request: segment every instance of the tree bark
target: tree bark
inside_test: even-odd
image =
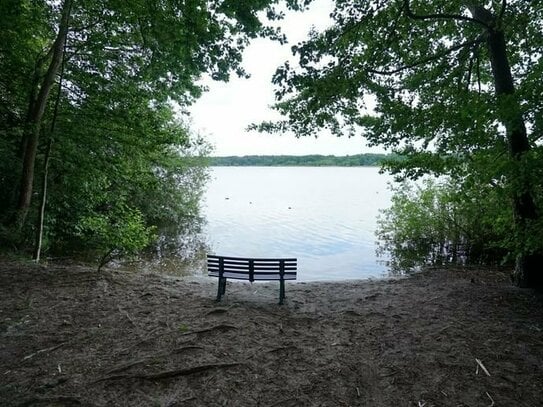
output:
[[[486,30],[487,42],[498,106],[499,118],[506,130],[506,137],[514,169],[509,181],[512,186],[512,197],[514,221],[518,238],[522,240],[526,238],[528,224],[538,218],[538,212],[532,194],[530,182],[522,169],[524,157],[531,148],[519,103],[515,96],[515,88],[507,53],[505,36],[497,18],[489,11],[481,6],[471,6],[470,10],[474,19],[484,22],[487,26]],[[515,270],[512,277],[514,284],[520,287],[528,287],[537,285],[539,279],[538,260],[541,255],[526,253],[521,249],[517,256]]]
[[[65,0],[62,9],[61,18],[58,33],[52,47],[52,52],[51,61],[40,86],[36,99],[31,101],[26,129],[27,129],[24,138],[23,162],[17,208],[17,224],[20,229],[24,226],[30,205],[32,196],[36,156],[43,116],[46,108],[48,99],[56,76],[63,60],[64,48],[68,32],[68,25],[72,4],[72,0]]]

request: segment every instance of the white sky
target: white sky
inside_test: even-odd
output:
[[[214,147],[213,155],[218,156],[241,155],[293,155],[316,154],[350,155],[368,152],[383,152],[380,150],[367,148],[365,140],[361,137],[337,137],[327,134],[321,133],[318,138],[308,137],[296,138],[293,134],[285,135],[248,132],[244,129],[250,124],[279,118],[278,113],[269,108],[274,102],[273,87],[271,80],[276,68],[292,57],[291,46],[305,39],[310,27],[315,26],[318,30],[329,25],[329,17],[333,3],[329,0],[316,0],[308,11],[301,13],[291,12],[279,23],[289,42],[283,46],[270,40],[256,39],[249,45],[244,54],[243,65],[246,71],[252,75],[250,79],[241,79],[233,75],[229,83],[215,82],[208,79],[203,82],[210,88],[189,110],[191,114],[192,128],[207,139]]]

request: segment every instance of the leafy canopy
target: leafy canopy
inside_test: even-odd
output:
[[[252,128],[269,131],[292,131],[299,136],[315,135],[316,129],[326,128],[336,135],[363,135],[371,145],[381,145],[414,158],[403,162],[401,168],[407,176],[416,176],[429,171],[440,173],[452,171],[471,154],[490,154],[496,157],[503,155],[506,148],[503,128],[498,119],[498,110],[508,106],[507,100],[497,104],[488,52],[483,27],[471,18],[468,6],[473,3],[484,5],[496,16],[501,15],[500,24],[505,33],[508,56],[517,88],[514,96],[518,101],[528,128],[531,143],[541,138],[542,130],[543,102],[540,96],[543,92],[541,51],[543,43],[543,7],[540,1],[497,1],[431,0],[423,1],[387,0],[371,1],[344,0],[335,2],[332,26],[323,32],[312,32],[309,39],[293,47],[292,52],[298,56],[299,66],[295,67],[287,63],[277,70],[273,80],[277,87],[276,95],[278,100],[275,108],[287,118],[283,121],[263,123]],[[423,19],[413,16],[430,16]]]
[[[283,17],[276,7],[280,0],[237,1],[175,0],[104,0],[58,1],[5,0],[0,5],[0,188],[6,196],[0,203],[0,220],[7,226],[16,206],[21,176],[23,172],[21,148],[27,141],[27,133],[39,134],[37,153],[32,171],[34,191],[27,223],[21,239],[13,239],[13,233],[3,227],[0,231],[0,240],[15,240],[19,247],[30,246],[34,238],[39,206],[38,200],[47,144],[53,140],[49,172],[49,183],[45,222],[45,248],[60,254],[84,248],[103,252],[136,252],[152,240],[157,227],[177,228],[198,217],[199,200],[206,177],[204,162],[198,157],[208,154],[208,146],[185,126],[176,114],[178,108],[183,109],[202,93],[197,81],[205,73],[217,80],[226,81],[232,73],[245,77],[241,62],[243,50],[252,38],[264,36],[280,41],[285,41],[279,30],[265,22]],[[43,86],[45,74],[51,64],[55,41],[60,37],[60,21],[67,24],[66,44],[62,52],[62,67],[54,72],[54,81],[45,105],[43,117],[36,126],[27,119],[33,102]],[[302,0],[285,0],[286,7],[299,11],[307,3]],[[38,132],[29,132],[29,127],[38,127]],[[61,21],[63,13],[70,18]]]

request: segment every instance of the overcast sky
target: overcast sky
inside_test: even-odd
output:
[[[293,56],[289,47],[305,39],[310,28],[314,25],[317,29],[326,27],[329,23],[329,15],[332,10],[332,2],[328,0],[317,0],[312,4],[311,9],[303,13],[289,13],[280,24],[289,41],[286,45],[282,46],[278,43],[262,39],[254,40],[244,53],[243,67],[252,75],[250,79],[240,79],[234,76],[227,83],[203,81],[210,89],[190,109],[192,120],[192,128],[205,137],[215,148],[213,155],[219,156],[236,155],[262,155],[279,154],[292,155],[315,154],[350,155],[368,152],[381,152],[381,150],[371,150],[365,146],[365,140],[360,137],[349,138],[345,137],[338,138],[327,134],[320,134],[318,138],[297,138],[292,135],[264,134],[253,132],[248,132],[244,129],[251,123],[280,118],[278,113],[269,108],[274,102],[273,87],[271,79],[277,67]]]

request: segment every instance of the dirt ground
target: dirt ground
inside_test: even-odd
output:
[[[180,278],[106,270],[100,274],[81,266],[26,266],[0,261],[0,406],[418,406],[543,406],[543,296],[537,292],[512,287],[504,271],[447,269],[426,271],[408,278],[330,283],[287,283],[285,305],[277,305],[278,283],[229,283],[223,303],[214,302],[217,281],[205,278]]]

